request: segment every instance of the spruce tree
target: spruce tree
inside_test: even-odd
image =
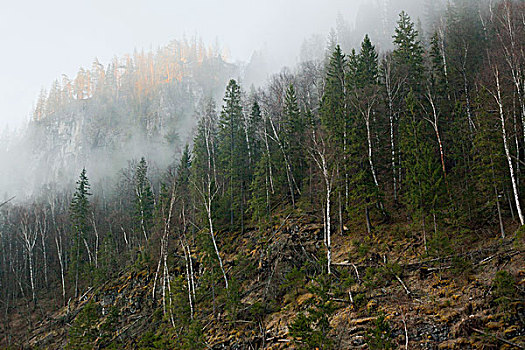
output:
[[[378,81],[378,56],[377,52],[368,35],[365,36],[361,45],[361,49],[357,58],[357,77],[356,81],[357,85],[362,87],[364,86],[377,85]]]
[[[394,42],[395,50],[392,52],[396,63],[397,69],[401,70],[401,74],[407,77],[407,87],[406,92],[407,94],[409,89],[420,93],[422,89],[421,84],[424,72],[423,57],[424,50],[418,38],[419,34],[410,18],[406,12],[402,11],[399,16],[396,29],[395,28]]]
[[[249,147],[251,154],[250,164],[250,168],[254,168],[261,156],[263,152],[263,145],[262,134],[263,120],[262,115],[258,101],[255,98],[251,106],[251,109],[247,117],[247,131],[250,136],[249,141]]]
[[[430,62],[430,69],[429,73],[430,77],[430,85],[440,96],[445,97],[446,93],[447,86],[447,82],[442,52],[440,47],[441,45],[439,36],[436,31],[431,38],[431,45],[429,54]]]
[[[249,164],[246,139],[242,124],[243,120],[243,115],[240,86],[232,79],[227,85],[224,99],[224,103],[219,122],[219,138],[220,142],[218,146],[220,166],[225,185],[225,195],[222,202],[224,210],[230,214],[230,228],[234,229],[236,218],[242,227],[243,221],[244,201],[246,197],[246,170]]]
[[[346,142],[347,120],[345,86],[345,68],[347,63],[339,45],[337,45],[330,58],[325,79],[325,87],[320,108],[320,117],[322,126],[326,130],[331,141],[332,146],[341,151]]]
[[[371,232],[370,210],[375,204],[382,209],[377,171],[377,165],[375,161],[375,140],[374,136],[376,124],[376,112],[379,108],[380,92],[378,82],[378,55],[367,34],[362,43],[360,53],[352,52],[349,61],[349,66],[347,78],[349,100],[352,107],[349,114],[349,164],[351,176],[350,180],[351,186],[351,197],[352,203],[347,207],[351,211],[364,209],[367,227],[367,231]]]
[[[346,87],[346,75],[347,61],[338,44],[333,52],[326,70],[324,93],[321,101],[319,113],[321,124],[322,137],[326,140],[321,143],[326,144],[326,149],[322,152],[327,164],[325,168],[328,172],[324,175],[334,174],[333,179],[329,181],[334,183],[329,186],[325,185],[326,191],[330,187],[331,196],[337,197],[339,217],[339,228],[342,232],[343,222],[342,215],[344,204],[348,202],[349,184],[348,145],[348,115]],[[328,177],[325,176],[325,183]]]
[[[81,172],[77,182],[77,187],[72,199],[70,206],[70,219],[73,231],[72,237],[73,245],[72,243],[71,259],[75,275],[75,297],[78,297],[78,288],[80,267],[83,263],[84,256],[81,250],[82,242],[87,239],[87,236],[91,229],[91,226],[89,222],[90,204],[88,197],[92,194],[89,192],[90,186],[86,173],[85,167]]]
[[[286,154],[289,162],[295,186],[300,189],[306,166],[305,139],[306,122],[303,114],[300,110],[298,104],[294,86],[291,83],[285,94],[283,119],[281,128],[283,135],[282,137]]]
[[[475,217],[478,224],[493,226],[497,223],[499,226],[500,234],[504,239],[505,235],[504,223],[502,218],[503,212],[504,202],[502,202],[503,195],[506,184],[506,167],[503,147],[500,139],[501,137],[498,132],[498,120],[493,118],[488,113],[483,112],[480,119],[479,127],[473,142],[473,178],[475,186],[474,206],[476,213]]]
[[[145,242],[147,242],[149,233],[153,225],[154,199],[153,194],[147,174],[148,167],[145,158],[142,157],[135,170],[134,183],[135,181],[135,195],[134,199],[135,209],[135,216],[138,226],[144,237]]]
[[[403,199],[404,203],[414,219],[420,219],[423,233],[423,242],[426,253],[427,249],[427,218],[431,215],[435,224],[436,222],[436,217],[442,205],[446,204],[446,198],[444,188],[443,173],[437,157],[430,141],[429,141],[431,133],[428,129],[428,125],[421,117],[421,111],[415,98],[414,94],[410,92],[407,97],[405,102],[407,110],[405,117],[401,124],[401,149],[403,153],[404,187]]]
[[[249,205],[253,221],[261,224],[268,221],[270,217],[272,202],[274,191],[272,174],[272,159],[270,149],[271,144],[268,141],[267,131],[271,128],[267,118],[263,120],[259,104],[256,99],[252,105],[250,119],[254,127],[257,126],[258,133],[258,137],[254,138],[256,142],[255,148],[257,157],[252,182],[250,186],[251,196]]]

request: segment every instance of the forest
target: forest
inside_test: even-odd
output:
[[[412,348],[525,348],[523,196],[525,189],[525,2],[518,0],[484,1],[455,0],[426,20],[425,29],[404,10],[398,15],[389,50],[380,50],[367,34],[355,48],[341,48],[342,38],[330,37],[320,59],[307,60],[271,76],[264,87],[243,86],[239,68],[223,59],[220,52],[194,40],[173,42],[158,53],[140,53],[80,72],[74,80],[58,81],[38,98],[26,141],[40,152],[31,168],[41,186],[25,201],[6,199],[0,203],[0,347],[180,349],[230,348],[389,349]],[[494,316],[468,323],[461,314],[445,317],[446,334],[429,340],[416,331],[420,315],[411,314],[433,277],[445,288],[486,289],[464,302],[458,291],[446,295],[456,306]],[[341,314],[348,309],[368,326],[350,321],[342,328]],[[403,311],[385,306],[398,303],[405,305]],[[68,164],[67,173],[52,164]],[[481,268],[497,261],[490,272]],[[187,138],[180,130],[192,130]]]

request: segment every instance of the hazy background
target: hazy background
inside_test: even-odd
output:
[[[198,35],[208,44],[218,43],[229,50],[230,61],[248,61],[254,51],[263,48],[270,57],[276,68],[295,63],[303,40],[315,33],[326,34],[335,24],[338,12],[348,21],[353,22],[360,3],[375,2],[375,0],[270,0],[261,1],[241,0],[193,0],[189,1],[171,0],[88,0],[83,2],[67,0],[0,1],[0,34],[3,53],[0,57],[0,132],[9,125],[10,129],[19,127],[28,120],[40,89],[49,87],[53,80],[66,74],[73,79],[79,67],[90,67],[96,56],[105,65],[112,57],[134,52],[134,48],[150,50],[165,45],[171,40]]]

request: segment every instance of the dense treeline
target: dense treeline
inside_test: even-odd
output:
[[[212,98],[202,98],[198,108],[198,124],[192,145],[185,148],[178,164],[161,176],[149,176],[147,160],[143,158],[122,171],[116,196],[91,195],[87,170],[82,171],[74,193],[49,192],[31,204],[2,206],[0,279],[2,304],[7,313],[21,297],[31,301],[35,308],[48,291],[60,285],[61,295],[56,304],[63,305],[94,285],[108,279],[131,261],[151,266],[156,275],[152,297],[161,300],[164,314],[173,326],[189,327],[198,303],[215,306],[215,296],[228,295],[226,307],[235,308],[241,274],[238,269],[226,269],[222,253],[223,238],[253,227],[271,225],[274,214],[297,210],[315,215],[324,227],[325,273],[331,274],[331,236],[345,233],[348,221],[371,235],[379,223],[409,220],[419,238],[421,255],[428,254],[430,241],[470,230],[487,229],[502,236],[525,222],[522,211],[523,169],[525,158],[525,49],[524,2],[505,0],[488,7],[476,1],[457,1],[432,25],[433,33],[423,38],[406,12],[400,13],[391,52],[378,52],[367,35],[357,49],[344,53],[338,45],[329,53],[326,62],[305,62],[293,72],[286,70],[272,78],[265,89],[247,92],[234,80],[229,81],[220,108]]]

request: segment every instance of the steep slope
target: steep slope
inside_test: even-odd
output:
[[[120,348],[189,348],[267,348],[310,347],[321,325],[316,318],[326,316],[329,321],[328,331],[323,344],[337,348],[402,348],[408,342],[410,348],[418,349],[517,348],[525,344],[524,244],[522,235],[502,241],[480,233],[475,242],[455,240],[458,245],[448,255],[440,254],[436,257],[423,257],[421,241],[406,228],[398,225],[383,225],[380,234],[368,238],[352,229],[334,238],[334,273],[329,278],[323,271],[322,259],[323,239],[322,227],[311,216],[297,214],[282,218],[273,227],[263,231],[251,229],[243,233],[223,233],[226,267],[231,280],[237,280],[236,296],[217,296],[216,304],[203,295],[197,298],[193,323],[197,320],[201,331],[191,339],[191,329],[182,332],[181,319],[185,317],[187,298],[184,288],[176,292],[177,283],[172,281],[172,298],[165,310],[159,282],[155,283],[155,267],[133,266],[103,285],[86,291],[82,297],[38,324],[25,341],[27,346],[51,349],[64,347],[88,305],[95,305],[95,313],[86,329],[96,329],[93,346],[101,349],[111,345]],[[176,281],[182,257],[178,256],[173,263],[171,280]],[[296,321],[303,314],[312,316],[306,325]],[[202,257],[195,252],[192,256],[196,265]],[[157,287],[156,300],[151,296],[156,283]],[[175,321],[170,321],[170,311],[174,312]],[[196,273],[197,284],[204,283]],[[235,299],[235,305],[231,305],[229,298]],[[111,329],[106,326],[113,321]]]

